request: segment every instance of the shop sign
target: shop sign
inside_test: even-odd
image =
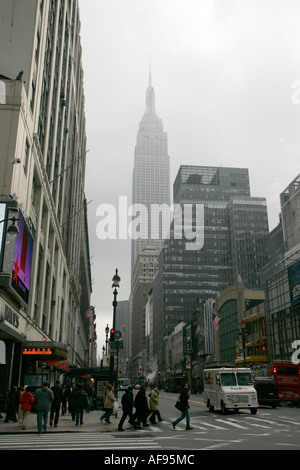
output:
[[[0,314],[0,318],[2,321],[6,321],[12,325],[16,328],[20,327],[19,326],[19,315],[16,314],[11,308],[6,305],[3,305]]]
[[[32,347],[28,347],[23,350],[23,355],[52,355],[52,350],[49,348],[35,348],[37,347],[30,348]]]

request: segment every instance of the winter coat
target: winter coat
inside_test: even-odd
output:
[[[43,387],[37,390],[35,397],[35,402],[37,411],[43,411],[50,410],[54,397],[52,390],[47,387],[48,386],[43,386]]]
[[[115,400],[115,398],[112,390],[109,390],[106,395],[104,405],[104,409],[113,409],[114,404]]]
[[[34,398],[31,392],[29,392],[25,391],[21,396],[19,402],[21,405],[21,409],[24,410],[31,410],[31,405],[33,404],[34,400]]]
[[[158,391],[157,391],[154,389],[151,391],[149,404],[151,412],[152,411],[158,411],[159,409],[158,399],[159,395]]]
[[[57,407],[61,405],[62,398],[63,394],[63,392],[62,388],[58,385],[54,385],[51,389],[53,393],[54,397],[54,399],[52,405]]]
[[[134,401],[134,405],[136,409],[137,415],[140,416],[147,414],[149,411],[149,409],[147,399],[145,392],[146,391],[140,390],[137,394]]]
[[[180,398],[180,402],[182,409],[182,410],[186,410],[186,409],[190,408],[188,401],[190,397],[188,390],[185,388],[184,387],[180,395],[179,400]]]
[[[128,390],[130,389],[126,390],[122,397],[121,404],[122,402],[122,407],[124,412],[132,412],[133,406],[133,394],[132,390]]]
[[[77,389],[72,393],[74,393],[73,398],[72,405],[76,408],[82,409],[88,406],[88,401],[86,392],[82,389]]]

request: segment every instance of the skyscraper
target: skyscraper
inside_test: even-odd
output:
[[[146,94],[146,109],[140,123],[135,150],[133,177],[133,192],[132,201],[133,205],[141,205],[147,210],[140,214],[140,237],[136,239],[132,240],[132,264],[131,269],[133,273],[138,254],[142,252],[146,245],[151,245],[158,249],[161,248],[163,240],[163,233],[168,232],[169,228],[169,223],[163,227],[159,226],[157,217],[151,217],[151,213],[155,205],[170,204],[170,169],[168,149],[167,133],[163,131],[163,126],[162,121],[157,115],[155,105],[155,95],[150,72],[149,77],[149,82]]]
[[[149,290],[157,271],[158,256],[164,240],[164,234],[168,233],[170,226],[167,218],[160,217],[158,212],[154,210],[165,204],[170,206],[170,171],[167,136],[163,129],[162,121],[157,115],[155,107],[155,95],[149,72],[149,82],[146,94],[146,109],[140,123],[135,150],[133,177],[133,192],[132,203],[136,210],[136,214],[139,225],[137,232],[139,236],[132,239],[131,296],[132,354],[132,368],[133,374],[142,366],[143,360],[145,329],[145,307],[147,302]]]
[[[200,166],[181,166],[179,170],[173,186],[174,194],[174,203],[181,204],[204,205],[204,243],[200,249],[186,250],[186,241],[183,237],[177,240],[172,226],[170,238],[165,243],[160,253],[158,272],[153,284],[153,354],[161,358],[161,348],[164,336],[169,335],[180,322],[190,320],[196,309],[202,309],[206,301],[215,297],[229,285],[235,283],[239,275],[247,288],[257,289],[261,288],[260,270],[267,260],[265,249],[265,238],[268,233],[268,222],[265,198],[251,198],[248,169]],[[195,214],[193,215],[192,226],[196,226]]]

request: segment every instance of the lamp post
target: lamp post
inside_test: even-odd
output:
[[[106,354],[107,356],[108,341],[109,328],[108,323],[106,329],[105,327],[106,341],[106,348],[105,352],[106,350]]]
[[[116,269],[115,274],[112,279],[113,283],[112,286],[114,299],[112,303],[113,307],[113,329],[112,327],[113,332],[115,331],[116,309],[118,303],[117,302],[117,298],[119,286],[121,280],[118,274],[118,269]],[[110,381],[113,386],[114,378],[114,356],[112,353],[112,349],[111,347],[110,368]],[[114,340],[114,336],[112,332],[111,334],[110,341],[113,342]],[[117,393],[117,385],[119,384],[115,384],[115,389]]]
[[[13,217],[11,218],[7,218],[0,221],[0,224],[4,222],[11,221],[12,221],[12,223],[7,229],[7,233],[9,233],[17,235],[19,232],[18,225],[17,227],[16,222],[20,219]]]

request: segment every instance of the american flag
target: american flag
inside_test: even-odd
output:
[[[219,325],[220,317],[216,316],[218,315],[213,314],[213,322],[214,330],[217,331],[219,329]]]
[[[93,316],[95,312],[95,307],[91,306],[90,307],[86,312],[85,318],[89,318]]]

